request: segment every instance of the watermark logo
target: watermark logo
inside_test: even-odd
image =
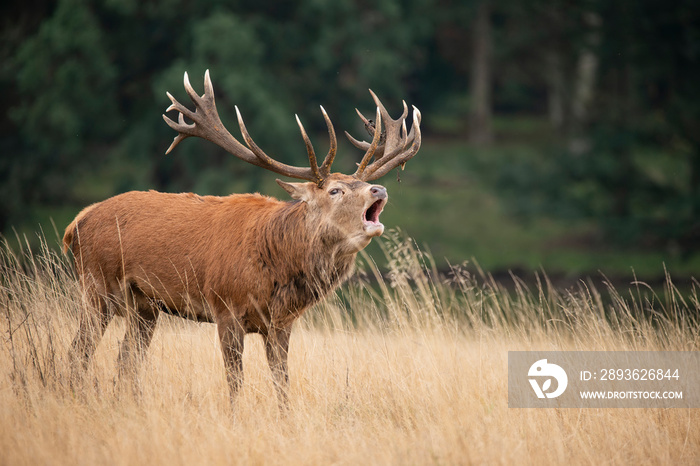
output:
[[[512,408],[700,408],[700,351],[508,351],[508,406]]]
[[[528,379],[537,397],[541,399],[545,398],[555,398],[561,395],[565,391],[568,384],[568,378],[566,373],[563,368],[555,364],[548,363],[546,359],[541,359],[532,364],[528,372],[528,377],[536,377]],[[555,391],[548,392],[552,387],[552,379],[556,380],[557,383]],[[541,387],[538,380],[542,380]]]

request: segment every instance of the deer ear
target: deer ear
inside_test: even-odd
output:
[[[310,197],[311,193],[311,187],[315,184],[311,183],[292,183],[283,181],[277,178],[276,181],[285,191],[287,191],[292,198],[297,200],[308,201]]]

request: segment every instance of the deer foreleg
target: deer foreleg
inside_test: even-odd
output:
[[[265,345],[267,358],[272,374],[281,409],[287,408],[288,404],[289,377],[288,374],[288,352],[291,326],[283,328],[274,328],[270,329],[265,337]]]
[[[223,316],[217,319],[217,328],[220,340],[222,354],[226,371],[227,380],[229,385],[231,401],[233,404],[243,381],[243,371],[242,358],[244,346],[244,337],[245,333],[243,328],[235,317],[229,313],[225,313]]]

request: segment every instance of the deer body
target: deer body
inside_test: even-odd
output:
[[[382,114],[387,122],[387,132],[375,131],[371,144],[350,139],[352,143],[368,150],[354,175],[329,173],[336,146],[333,128],[324,111],[331,139],[331,149],[319,168],[305,130],[299,124],[309,153],[310,169],[287,166],[271,159],[252,142],[239,115],[239,122],[248,150],[223,128],[216,112],[208,71],[205,77],[205,95],[200,97],[193,91],[185,74],[185,86],[197,109],[194,113],[173,99],[173,109],[181,113],[179,123],[165,119],[179,133],[169,151],[187,136],[199,136],[213,141],[245,160],[287,176],[309,180],[305,183],[278,182],[295,200],[286,202],[257,194],[236,194],[224,197],[148,192],[128,192],[86,207],[67,228],[63,240],[65,249],[73,252],[77,271],[90,310],[81,315],[79,331],[71,346],[71,356],[85,367],[114,314],[127,318],[127,329],[119,354],[120,374],[134,372],[149,345],[160,312],[216,324],[232,398],[242,383],[243,336],[248,333],[261,333],[281,401],[286,402],[288,385],[287,354],[292,323],[309,307],[323,298],[351,275],[357,253],[385,229],[378,219],[388,197],[384,187],[367,183],[413,156],[420,146],[419,113],[414,109],[414,124],[409,136],[405,128],[406,105],[401,120],[391,120],[377,98],[377,128],[381,128]],[[183,113],[195,123],[187,125],[182,118]]]
[[[245,331],[263,333],[267,330],[264,320],[290,320],[282,313],[288,310],[297,315],[332,289],[351,273],[355,255],[344,250],[341,238],[329,231],[310,231],[308,205],[302,202],[283,202],[266,196],[245,194],[220,197],[186,194],[168,194],[151,191],[124,193],[89,207],[67,228],[64,247],[72,249],[79,275],[90,274],[98,292],[124,302],[124,287],[131,287],[140,294],[162,304],[172,313],[200,321],[215,322],[217,311],[224,307],[244,322]]]

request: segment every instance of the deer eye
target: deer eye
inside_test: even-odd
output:
[[[342,193],[342,190],[339,188],[334,188],[329,191],[329,194],[332,196],[334,196]]]

